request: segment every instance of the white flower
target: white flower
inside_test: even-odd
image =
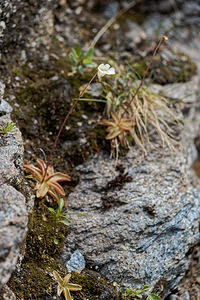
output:
[[[105,75],[114,75],[115,73],[115,69],[112,67],[111,69],[109,64],[103,65],[105,64],[100,64],[98,67],[98,77],[100,82],[101,82],[101,78]]]

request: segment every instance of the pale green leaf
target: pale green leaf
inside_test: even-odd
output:
[[[76,54],[79,58],[82,58],[84,53],[80,46],[78,45],[77,45],[73,48],[75,49],[72,49]]]
[[[72,52],[69,53],[69,58],[72,62],[77,63],[78,63],[78,61],[74,53]]]
[[[66,220],[62,220],[58,221],[58,222],[63,224],[67,226],[70,225],[70,222]]]
[[[148,285],[144,285],[142,289],[144,291],[151,289],[150,288],[150,286]]]
[[[155,294],[151,293],[149,293],[147,299],[148,300],[162,300],[160,297]]]
[[[63,198],[60,198],[58,202],[58,206],[59,212],[61,212],[64,206],[64,202]]]
[[[48,206],[48,210],[51,211],[51,212],[56,214],[56,212],[53,208],[49,207]]]
[[[91,68],[96,68],[97,66],[97,64],[96,63],[91,61],[92,62],[86,63],[86,67]],[[84,63],[84,62],[83,61],[83,63]]]
[[[90,48],[84,57],[84,61],[86,59],[90,59],[91,60],[94,55],[94,48]]]

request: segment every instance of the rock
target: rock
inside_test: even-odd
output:
[[[103,15],[107,18],[105,19],[110,19],[115,16],[116,16],[119,5],[120,4],[116,1],[111,1],[113,2],[108,3],[110,2],[107,2],[105,7],[103,11]]]
[[[20,245],[25,236],[27,223],[28,220],[27,215],[25,203],[25,197],[14,188],[5,184],[0,186],[0,201],[1,205],[0,216],[0,261],[0,288],[4,284],[9,280],[11,274],[15,267],[19,253]]]
[[[147,17],[144,22],[142,26],[148,37],[153,37],[158,39],[157,34],[160,38],[163,34],[181,41],[183,43],[184,39],[186,43],[190,40],[199,34],[200,25],[199,20],[200,2],[195,0],[187,1],[182,1],[182,0],[174,2],[173,0],[169,1],[162,0],[160,1],[149,1],[141,6],[141,13],[148,13]]]
[[[80,273],[84,270],[85,266],[85,260],[83,255],[77,250],[71,255],[71,256],[69,261],[66,263],[66,267],[68,270],[69,271],[75,271],[79,273]]]
[[[0,295],[2,298],[0,299],[5,300],[16,300],[16,296],[15,295],[7,285],[4,285],[3,289],[2,290],[2,294]]]
[[[0,6],[0,46],[3,50],[3,51],[7,52],[9,46],[13,47],[13,45],[17,46],[26,44],[27,39],[27,35],[31,32],[31,27],[35,27],[36,23],[40,20],[41,16],[47,12],[46,8],[51,8],[56,5],[55,0],[51,0],[47,1],[46,0],[36,1],[29,3],[25,0],[20,1],[18,0],[4,0],[6,1],[1,1]]]
[[[134,22],[132,21],[128,21],[128,29],[126,33],[125,32],[125,37],[130,48],[133,48],[143,40],[146,39],[146,35],[145,31],[142,30],[141,27]]]
[[[199,17],[200,11],[200,3],[197,3],[197,1],[192,1],[184,3],[183,8],[183,10],[186,16],[195,16],[195,15]]]
[[[102,91],[102,87],[100,83],[91,83],[88,89],[91,96],[92,95],[94,97],[99,97],[101,95]]]
[[[4,100],[3,99],[5,87],[5,86],[0,80],[0,117],[4,115],[12,112],[12,107]]]
[[[0,104],[0,116],[7,114],[12,112],[12,108],[6,101],[2,100]]]
[[[13,187],[6,184],[2,184],[0,188],[0,203],[1,207],[0,212],[0,248],[1,250],[0,254],[1,258],[0,269],[0,287],[7,282],[11,274],[15,267],[19,253],[20,248],[20,244],[23,240],[25,236],[26,232],[26,228],[28,221],[27,213],[26,210],[25,197],[15,189]]]
[[[104,1],[94,1],[94,3],[89,3],[87,4],[94,12],[102,14],[106,19],[110,19],[115,16],[116,16],[119,6],[119,5],[118,1],[106,1],[102,0]],[[90,2],[92,2],[91,0]]]
[[[185,122],[185,126],[182,136],[182,142],[175,153],[161,147],[158,142],[156,149],[148,151],[148,155],[144,158],[136,147],[132,147],[126,156],[116,161],[105,154],[97,155],[89,161],[77,168],[81,175],[79,184],[68,198],[70,211],[77,211],[91,215],[93,218],[77,216],[73,221],[70,234],[67,236],[62,257],[63,261],[69,258],[71,253],[77,249],[84,255],[87,265],[98,270],[102,276],[111,281],[115,281],[133,288],[138,288],[145,284],[150,284],[152,288],[157,287],[164,291],[161,296],[165,297],[178,283],[184,275],[188,267],[187,251],[199,241],[200,193],[191,184],[193,176],[191,166],[196,154],[193,142],[194,138],[197,134],[200,123],[200,119],[197,110],[193,116],[188,112],[189,119]],[[196,95],[199,83],[199,78],[195,77],[186,90],[179,87],[180,99],[185,98],[185,92]],[[124,180],[122,185],[117,185],[118,171]],[[196,104],[192,98],[191,106],[197,105],[197,96],[195,96]],[[128,175],[129,180],[125,181]]]
[[[25,237],[28,220],[25,197],[12,186],[10,185],[19,186],[23,179],[22,173],[23,157],[23,143],[21,134],[17,128],[15,132],[4,137],[0,136],[0,211],[0,289],[8,281],[16,264],[20,250],[21,243]],[[11,121],[10,116],[11,108],[6,101],[2,100],[3,92],[1,83],[0,86],[0,111],[2,116],[0,118],[0,125],[5,124]],[[10,299],[15,299],[10,296]]]
[[[22,168],[23,162],[22,158],[23,154],[23,144],[21,134],[17,127],[15,132],[5,137],[1,137],[0,144],[0,185],[11,180],[15,180],[20,182],[17,183],[19,184],[22,179],[22,175],[20,180],[20,175]],[[3,115],[5,116],[0,117],[0,125],[6,125],[7,122],[11,122],[11,118],[7,115]]]

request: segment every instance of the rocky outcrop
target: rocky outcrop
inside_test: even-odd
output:
[[[187,251],[199,241],[200,192],[193,187],[191,183],[193,176],[191,166],[196,154],[193,140],[198,132],[200,120],[197,110],[192,109],[199,103],[196,94],[200,79],[197,75],[190,83],[186,84],[187,88],[182,84],[168,85],[160,88],[165,94],[173,96],[172,90],[175,89],[174,98],[185,99],[190,102],[183,132],[181,145],[173,152],[159,146],[151,152],[150,148],[145,158],[136,147],[132,147],[126,156],[116,161],[105,154],[98,155],[86,163],[77,168],[81,175],[80,182],[68,199],[70,210],[87,213],[92,217],[78,217],[74,219],[71,231],[66,240],[62,258],[63,262],[67,261],[72,253],[76,250],[84,255],[87,266],[99,271],[103,276],[111,281],[116,281],[120,284],[124,283],[130,287],[136,288],[148,283],[152,288],[156,287],[164,298],[177,284],[184,275],[188,267]]]
[[[27,40],[27,36],[31,34],[31,28],[35,26],[40,20],[49,8],[51,8],[55,5],[58,4],[56,0],[52,0],[48,1],[44,0],[39,1],[13,0],[4,0],[6,1],[1,1],[0,6],[0,49],[3,53],[8,51],[8,46],[11,46],[11,48],[18,46],[22,46],[26,44]]]
[[[14,133],[10,133],[6,136],[1,135],[0,138],[0,288],[8,281],[15,267],[18,257],[20,249],[20,246],[26,234],[26,228],[28,220],[26,208],[25,197],[11,185],[13,185],[17,187],[21,182],[23,178],[21,174],[22,170],[23,156],[23,143],[21,134],[17,128]],[[10,113],[12,110],[8,103],[2,99],[4,91],[4,85],[0,82],[0,127],[11,121],[10,117]]]

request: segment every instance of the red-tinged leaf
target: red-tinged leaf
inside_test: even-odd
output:
[[[56,193],[52,190],[48,189],[48,194],[57,201],[58,201],[58,197]]]
[[[56,280],[57,280],[59,285],[62,286],[63,279],[61,277],[57,271],[53,271],[53,275]]]
[[[59,172],[54,173],[54,168],[51,166],[48,167],[47,174],[44,179],[44,182],[43,179],[45,173],[46,165],[44,161],[40,159],[37,159],[37,165],[40,167],[38,168],[33,165],[25,165],[24,167],[27,171],[31,172],[37,181],[37,183],[34,189],[36,192],[36,196],[39,198],[43,198],[48,192],[50,196],[51,196],[57,201],[58,201],[58,197],[57,193],[64,197],[65,193],[63,189],[57,182],[68,181],[70,181],[70,176],[66,174]]]
[[[24,168],[28,171],[33,174],[34,178],[35,176],[37,180],[40,181],[42,180],[42,176],[39,168],[38,168],[33,165],[24,165]]]
[[[44,176],[46,165],[44,161],[40,159],[37,159],[36,164],[37,162],[37,164],[41,170],[41,171]]]
[[[68,289],[63,289],[63,292],[66,300],[72,300],[72,298]]]
[[[57,295],[60,296],[63,290],[63,288],[62,287],[58,285],[57,290]]]
[[[37,184],[35,188],[36,192],[37,199],[38,198],[43,198],[47,193],[49,188],[47,184],[46,183],[46,182],[41,183],[43,184]]]
[[[114,127],[115,125],[115,123],[111,120],[102,120],[102,122],[101,120],[99,124],[102,125]]]
[[[60,185],[56,182],[52,182],[50,185],[51,188],[56,189],[54,190],[62,196],[65,196],[65,192],[64,189],[60,186],[62,185]]]
[[[111,114],[113,119],[116,125],[117,124],[118,124],[120,120],[120,117],[117,116],[117,114],[112,114],[114,113]]]
[[[47,180],[48,184],[49,184],[53,182],[58,182],[56,181],[60,182],[65,181],[69,181],[71,180],[69,175],[59,172],[53,174],[49,176],[48,176]]]
[[[82,286],[81,286],[77,284],[69,283],[68,282],[67,287],[70,291],[77,291],[82,289]]]
[[[106,137],[106,139],[113,139],[117,137],[120,133],[120,130],[116,128],[116,129],[111,130],[111,131]]]
[[[131,130],[131,129],[133,126],[133,121],[128,119],[124,119],[126,120],[122,120],[120,124],[120,127],[124,130]]]

